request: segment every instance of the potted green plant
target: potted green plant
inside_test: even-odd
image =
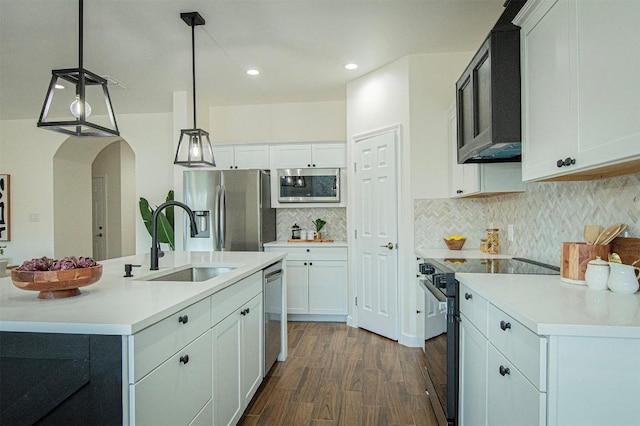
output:
[[[323,220],[319,218],[312,222],[315,225],[316,229],[315,239],[321,240],[322,238],[321,229],[326,225],[326,221]]]
[[[158,214],[158,242],[169,244],[170,250],[175,251],[174,214],[173,206],[169,206]],[[140,213],[146,228],[151,236],[152,234],[152,220],[155,209],[150,206],[148,201],[144,197],[140,197],[139,204]],[[166,201],[174,201],[174,191],[170,190],[166,198]]]

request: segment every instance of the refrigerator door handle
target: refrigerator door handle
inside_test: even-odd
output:
[[[216,185],[216,191],[214,199],[214,241],[215,245],[214,249],[220,249],[220,205],[221,187]]]
[[[220,249],[223,250],[225,249],[226,237],[226,188],[222,184],[220,192],[220,225],[219,223],[220,229]]]

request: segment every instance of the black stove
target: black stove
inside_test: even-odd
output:
[[[559,275],[561,269],[555,266],[523,258],[510,258],[500,259],[496,258],[472,259],[443,258],[441,259],[428,259],[428,263],[441,273],[487,273],[510,274],[527,274],[550,275]]]

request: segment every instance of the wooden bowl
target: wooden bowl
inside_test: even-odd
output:
[[[56,299],[76,296],[80,294],[79,287],[87,286],[96,282],[101,278],[103,269],[102,265],[97,265],[93,267],[55,271],[24,271],[13,269],[11,272],[11,277],[14,285],[19,288],[24,290],[39,291],[38,299]]]
[[[454,240],[448,240],[444,239],[444,241],[447,246],[449,250],[461,250],[464,245],[466,241],[466,239]]]

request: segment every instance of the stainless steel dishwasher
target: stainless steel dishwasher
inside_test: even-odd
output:
[[[282,281],[282,262],[278,262],[270,266],[264,270],[263,288],[264,316],[264,376],[266,376],[276,361],[281,350],[282,332],[283,300]]]

